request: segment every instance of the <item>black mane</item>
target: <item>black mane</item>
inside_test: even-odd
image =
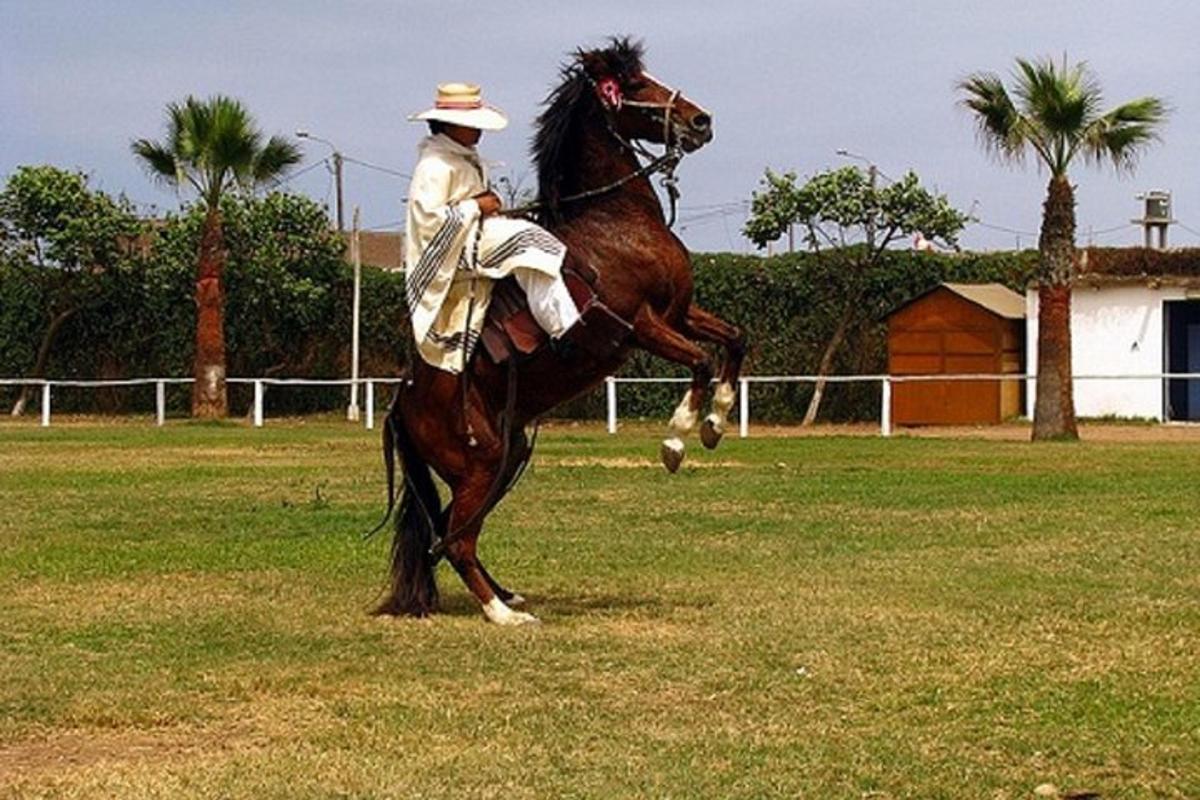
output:
[[[614,77],[624,86],[642,70],[643,45],[629,37],[612,37],[607,48],[590,50],[578,49],[570,62],[561,67],[561,83],[550,92],[543,104],[545,110],[539,115],[532,145],[532,155],[538,174],[538,201],[543,204],[543,221],[558,221],[561,217],[559,204],[564,182],[579,159],[580,125],[584,119],[600,111],[600,104],[591,88],[589,73],[594,77]]]

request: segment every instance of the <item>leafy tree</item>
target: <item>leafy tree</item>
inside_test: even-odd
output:
[[[975,115],[982,145],[1001,159],[1019,163],[1031,151],[1050,174],[1039,240],[1040,263],[1037,275],[1039,302],[1037,383],[1033,439],[1077,438],[1072,385],[1070,318],[1071,287],[1075,258],[1075,201],[1067,170],[1078,156],[1096,165],[1109,160],[1118,171],[1131,170],[1139,153],[1155,139],[1168,113],[1160,98],[1146,96],[1102,112],[1102,93],[1098,81],[1084,62],[1069,66],[1065,59],[1060,67],[1048,59],[1033,61],[1018,58],[1011,94],[997,74],[986,72],[975,73],[959,83],[963,105]]]
[[[287,168],[301,161],[300,151],[291,143],[277,135],[265,141],[245,107],[234,99],[218,95],[202,101],[190,96],[184,101],[167,105],[167,137],[162,143],[140,138],[130,145],[134,154],[154,176],[181,190],[195,190],[205,214],[198,252],[195,296],[197,315],[192,414],[201,417],[223,417],[228,411],[226,348],[224,335],[225,293],[223,278],[227,253],[223,235],[221,198],[236,188],[248,191],[283,174]]]
[[[803,423],[807,425],[815,421],[825,388],[825,380],[849,332],[881,313],[865,302],[872,282],[878,278],[888,247],[917,233],[956,246],[958,235],[968,218],[952,207],[946,197],[929,193],[911,170],[898,180],[882,187],[855,165],[817,174],[798,187],[795,173],[778,174],[767,169],[760,191],[753,193],[751,214],[743,233],[761,248],[785,234],[795,223],[801,226],[809,249],[834,269],[823,270],[826,284],[823,294],[827,311],[835,320],[815,371],[818,377]]]
[[[63,326],[83,310],[96,304],[103,295],[102,285],[108,281],[137,244],[144,229],[126,198],[113,198],[88,186],[87,175],[46,165],[19,167],[10,177],[0,195],[0,255],[11,265],[24,265],[22,280],[27,281],[43,314],[37,329],[40,340],[27,377],[44,379],[47,362]],[[14,417],[23,413],[29,399],[30,387],[23,387],[11,411]],[[17,332],[5,328],[5,339]]]

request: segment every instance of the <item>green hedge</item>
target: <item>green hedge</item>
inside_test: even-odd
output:
[[[698,254],[694,256],[697,303],[743,328],[750,346],[743,373],[763,375],[812,374],[835,326],[841,279],[831,261],[802,252],[766,258],[731,254]],[[942,282],[999,282],[1022,292],[1036,265],[1037,251],[953,255],[892,251],[868,284],[866,316],[872,321],[851,332],[834,363],[835,374],[876,374],[886,370],[886,313]],[[878,419],[880,389],[872,384],[838,384],[827,387],[820,418],[839,421]],[[811,384],[755,385],[752,408],[755,419],[767,421],[796,421],[804,415],[812,389]],[[661,417],[669,413],[682,395],[679,386],[621,385],[619,403],[622,417]],[[687,375],[639,351],[621,373],[625,376]],[[572,408],[590,415],[603,414],[603,397],[595,395]]]
[[[329,228],[325,210],[305,197],[275,193],[264,198],[231,199],[223,206],[228,259],[226,270],[226,334],[228,369],[230,376],[339,377],[349,374],[351,317],[352,271],[344,259],[344,241]],[[86,274],[90,291],[86,302],[57,335],[45,374],[57,379],[97,379],[190,375],[194,342],[194,275],[202,214],[193,209],[151,225],[123,258],[101,270]],[[55,288],[65,279],[78,281],[54,264],[40,266],[32,259],[18,257],[21,248],[9,248],[0,270],[0,377],[27,376],[47,324]],[[361,366],[364,374],[395,375],[403,358],[398,332],[405,324],[402,276],[364,267]],[[56,392],[55,407],[65,411],[146,411],[153,408],[153,389],[143,388],[65,389]],[[344,406],[345,389],[280,389],[269,396],[272,413],[300,413]],[[251,401],[250,387],[230,386],[233,413],[245,413]],[[182,412],[188,407],[188,389],[172,389],[169,400],[173,411]],[[0,401],[6,409],[16,399],[16,388],[0,388]]]
[[[344,377],[349,371],[352,276],[340,237],[329,230],[325,210],[306,198],[278,193],[261,199],[231,199],[224,209],[228,249],[226,328],[229,370],[231,376]],[[193,279],[201,214],[193,209],[156,224],[126,256],[88,279],[94,283],[88,303],[64,326],[54,345],[47,372],[53,378],[111,378],[189,375],[191,368],[194,318]],[[835,324],[843,277],[830,260],[799,253],[767,258],[732,254],[697,254],[694,259],[697,302],[743,328],[749,340],[746,374],[811,374]],[[885,368],[884,317],[889,310],[943,281],[998,281],[1020,290],[1033,272],[1036,252],[948,255],[891,251],[869,282],[864,316],[870,321],[852,332],[836,360],[835,373],[878,373]],[[23,251],[11,247],[0,265],[0,377],[24,376],[32,367],[59,276],[15,254]],[[412,349],[408,344],[402,275],[365,267],[362,301],[362,374],[393,376]],[[142,388],[62,391],[56,395],[56,408],[80,411],[149,411],[153,404],[153,391]],[[878,415],[878,388],[872,385],[834,385],[828,389],[821,417],[833,420],[873,419]],[[755,386],[755,419],[786,422],[802,416],[811,389],[809,385]],[[622,385],[620,403],[622,417],[666,417],[683,393],[678,385]],[[344,388],[275,390],[269,396],[270,413],[300,413],[344,406]],[[622,371],[622,376],[685,376],[685,371],[639,352]],[[597,418],[603,416],[603,392],[595,392],[560,410],[566,416]],[[230,387],[233,412],[245,413],[251,399],[248,387]],[[170,402],[177,413],[187,408],[187,390],[171,391]],[[0,403],[11,406],[16,390],[0,388]]]

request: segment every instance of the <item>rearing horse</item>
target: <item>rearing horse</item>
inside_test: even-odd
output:
[[[670,435],[661,446],[665,466],[674,472],[685,454],[682,436],[695,425],[714,375],[709,356],[695,340],[718,344],[725,350],[712,407],[700,433],[706,447],[715,447],[723,433],[745,349],[739,329],[693,304],[693,278],[688,250],[670,230],[634,143],[639,140],[692,152],[712,138],[711,114],[643,71],[641,45],[615,38],[608,48],[577,52],[547,99],[534,140],[542,223],[568,246],[567,262],[584,263],[597,275],[596,296],[633,329],[625,344],[610,350],[542,348],[524,360],[498,366],[476,351],[465,379],[415,360],[410,376],[399,389],[383,431],[391,499],[395,450],[400,453],[406,479],[396,516],[390,590],[377,613],[425,616],[437,610],[436,562],[443,552],[493,622],[506,625],[538,621],[530,614],[511,609],[524,600],[497,583],[478,560],[476,544],[485,517],[500,500],[532,453],[525,426],[560,404],[595,387],[622,365],[633,345],[691,370],[691,385],[670,421]],[[453,497],[444,509],[432,476],[433,471],[447,484]]]

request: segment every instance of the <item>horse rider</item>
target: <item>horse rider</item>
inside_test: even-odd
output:
[[[500,216],[501,200],[489,187],[487,166],[475,149],[483,131],[501,131],[509,123],[503,111],[483,103],[479,85],[449,82],[438,86],[435,107],[409,116],[410,121],[427,121],[431,133],[418,144],[419,159],[409,188],[405,250],[406,290],[413,331],[420,355],[428,364],[455,373],[462,372],[478,339],[494,281],[512,275],[526,295],[533,317],[552,339],[561,339],[580,317],[561,274],[566,248],[556,237],[529,220]]]

